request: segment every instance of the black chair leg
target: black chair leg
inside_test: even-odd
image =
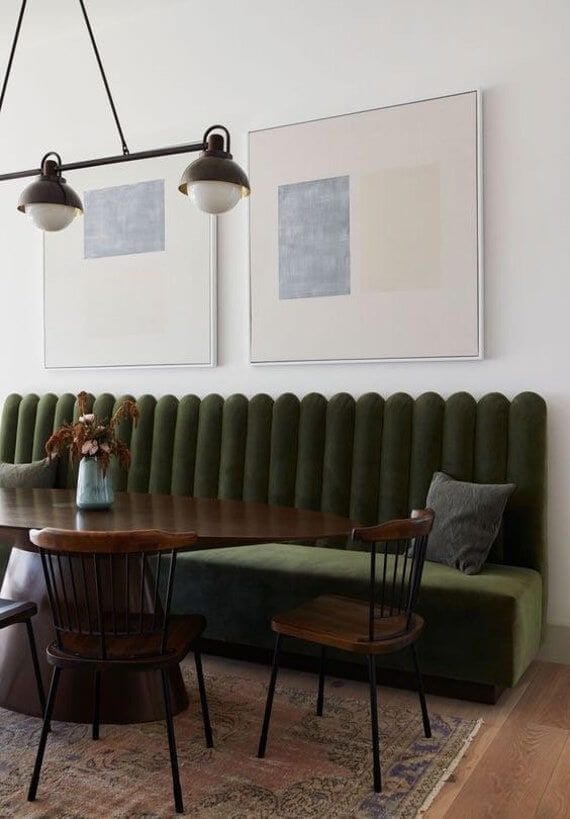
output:
[[[323,716],[324,697],[325,675],[326,651],[326,647],[323,645],[321,646],[320,661],[319,679],[318,686],[318,691],[316,712],[317,716]]]
[[[196,670],[203,721],[206,743],[207,748],[213,748],[213,739],[208,706],[202,665],[201,654],[200,650],[195,650],[194,654]]]
[[[382,792],[379,744],[378,710],[377,699],[377,693],[376,670],[375,659],[373,655],[368,655],[368,662],[370,691],[371,722],[372,730],[373,762],[373,770],[374,792]]]
[[[281,636],[279,633],[276,638],[271,675],[266,704],[264,717],[260,739],[258,749],[258,758],[263,758],[265,755],[269,725],[271,714],[277,677],[279,661],[279,656],[281,644]]]
[[[418,691],[422,713],[424,732],[427,739],[432,737],[430,721],[424,692],[422,676],[421,673],[414,644],[412,644],[411,649],[417,681]]]
[[[94,674],[93,697],[93,713],[92,736],[93,740],[99,740],[100,716],[101,677],[101,671],[95,671]]]
[[[167,670],[161,669],[164,705],[172,772],[173,789],[176,813],[184,813],[182,794],[179,776],[178,761],[177,755],[173,721],[170,688]]]
[[[53,671],[44,717],[42,729],[33,772],[28,792],[28,801],[34,801],[36,796],[48,734],[50,729],[50,725],[61,669],[56,666]]]
[[[33,628],[32,624],[30,620],[26,620],[25,623],[27,631],[31,655],[38,694],[42,716],[45,712],[46,704],[45,694],[38,658]]]

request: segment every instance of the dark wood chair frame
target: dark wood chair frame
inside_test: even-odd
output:
[[[425,738],[431,738],[431,728],[421,673],[414,644],[423,630],[424,622],[415,612],[422,576],[429,534],[433,525],[434,513],[431,509],[414,510],[411,518],[391,521],[376,526],[353,529],[352,538],[370,546],[370,572],[368,600],[364,601],[332,595],[320,597],[302,604],[292,611],[274,616],[271,625],[276,637],[270,680],[258,750],[259,759],[265,755],[283,635],[319,644],[321,648],[316,712],[319,717],[323,715],[327,646],[367,656],[371,715],[374,791],[382,791],[379,741],[376,655],[395,653],[409,647],[416,676]],[[382,568],[378,578],[378,562]],[[325,616],[319,624],[319,614]]]
[[[32,617],[36,615],[38,610],[35,602],[22,602],[4,599],[0,599],[0,630],[19,623],[24,623],[26,627],[29,646],[36,683],[37,691],[42,713],[44,712],[46,703],[45,694],[39,663],[32,621]]]
[[[47,659],[53,670],[36,759],[28,793],[29,802],[35,799],[60,676],[63,669],[78,668],[93,672],[93,709],[92,738],[99,740],[101,681],[102,672],[118,668],[143,671],[161,671],[163,696],[176,811],[183,813],[183,802],[179,774],[168,671],[171,666],[179,663],[191,649],[194,653],[199,692],[207,747],[214,747],[198,640],[207,624],[205,618],[198,614],[172,618],[170,613],[177,552],[191,548],[198,538],[194,532],[174,534],[149,530],[126,532],[97,532],[45,529],[30,531],[30,539],[39,549],[57,638],[46,649]]]

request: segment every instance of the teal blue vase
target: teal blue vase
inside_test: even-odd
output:
[[[99,464],[96,457],[83,457],[79,464],[76,498],[76,506],[82,510],[90,510],[107,509],[112,506],[114,499],[114,493],[111,479],[110,470],[104,473]]]

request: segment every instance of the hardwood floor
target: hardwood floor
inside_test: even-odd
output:
[[[495,819],[570,819],[570,665],[536,662],[529,669],[516,688],[506,691],[496,705],[486,705],[428,695],[428,706],[438,712],[483,719],[483,725],[455,771],[424,815],[425,819],[464,819],[484,817]],[[367,697],[367,685],[358,682],[330,680],[339,695]],[[382,687],[381,701],[417,703],[417,695],[413,692]],[[316,683],[314,675],[283,669],[280,678],[283,682],[288,678],[292,684],[314,688]],[[210,663],[236,662],[211,658]],[[265,676],[268,670],[260,666],[260,673]]]
[[[555,769],[542,797],[535,815],[541,819],[550,819],[554,817],[570,817],[570,737],[566,742]]]
[[[570,817],[570,667],[547,663],[537,663],[532,666],[516,689],[506,692],[496,706],[477,706],[485,724],[458,768],[454,782],[447,783],[426,815],[430,819],[462,819],[466,817],[517,817],[524,819],[535,817]],[[462,704],[456,701],[446,700],[444,705],[459,714],[463,711]],[[441,707],[444,701],[438,701],[433,707]]]

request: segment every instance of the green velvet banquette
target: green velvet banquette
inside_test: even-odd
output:
[[[526,391],[510,401],[502,394],[491,393],[478,400],[464,392],[446,398],[428,392],[415,399],[401,392],[385,399],[373,392],[354,398],[342,392],[329,399],[313,392],[301,400],[291,394],[222,397],[218,395],[152,398],[149,394],[137,399],[141,418],[135,430],[125,421],[120,433],[132,448],[132,463],[128,475],[115,466],[113,478],[117,490],[239,499],[327,511],[349,516],[363,525],[407,515],[412,508],[424,506],[433,471],[441,470],[458,479],[479,482],[513,482],[517,485],[505,514],[502,530],[482,573],[469,577],[450,567],[427,562],[418,607],[428,624],[419,646],[424,674],[500,689],[516,683],[539,649],[545,600],[546,550],[544,535],[546,406],[541,396]],[[349,543],[277,544],[243,546],[184,554],[179,561],[174,606],[179,611],[199,610],[208,618],[208,639],[263,649],[271,646],[270,616],[326,591],[364,597],[369,567],[368,555]],[[44,444],[53,429],[76,413],[74,395],[9,395],[4,404],[0,433],[0,461],[23,463],[43,457]],[[94,400],[95,411],[107,417],[119,399],[105,393]],[[73,486],[74,472],[62,462],[58,475],[59,487]],[[303,643],[289,646],[296,652],[311,651]]]

